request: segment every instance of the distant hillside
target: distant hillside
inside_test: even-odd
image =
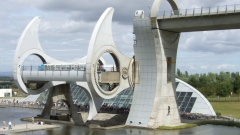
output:
[[[3,77],[4,76],[9,77],[13,77],[13,72],[11,71],[6,71],[4,72],[0,72],[0,76]]]

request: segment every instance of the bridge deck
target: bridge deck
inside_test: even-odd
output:
[[[23,80],[25,83],[30,82],[39,82],[56,81],[86,81],[86,71],[77,71],[71,70],[73,71],[22,71],[21,73]]]
[[[213,10],[210,7],[206,10],[200,9],[198,10],[192,9],[191,12],[187,12],[190,10],[187,10],[171,11],[171,14],[167,14],[163,13],[164,14],[156,19],[158,19],[159,29],[168,31],[177,32],[182,32],[203,31],[216,30],[235,29],[239,29],[240,27],[240,5],[239,8],[235,5],[231,7],[233,8],[227,8],[230,6],[226,6],[224,9],[226,10],[220,10],[220,8],[215,8],[217,9]],[[186,11],[184,12],[181,11]]]

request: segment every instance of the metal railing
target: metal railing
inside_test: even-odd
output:
[[[60,65],[50,65],[52,66],[47,66],[43,67],[39,66],[21,66],[21,71],[86,71],[86,66],[84,65],[76,65],[72,66]]]
[[[52,65],[54,66],[48,66],[44,67],[38,66],[21,66],[21,71],[86,71],[86,66],[84,65],[71,66],[61,65],[56,65],[58,66]],[[119,68],[114,66],[111,67],[107,66],[101,66],[103,67],[98,67],[97,70],[100,71],[110,71],[112,72],[119,71]]]
[[[158,13],[158,18],[162,19],[167,18],[190,17],[198,16],[215,15],[222,14],[235,13],[240,12],[240,4],[237,4],[233,5],[218,6],[214,7],[203,7],[199,8],[183,9],[167,11],[162,11]]]

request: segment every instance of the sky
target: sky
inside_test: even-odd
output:
[[[145,10],[145,14],[149,12],[149,5],[152,5],[153,0],[2,0],[0,4],[0,53],[0,72],[12,71],[13,67],[13,59],[18,40],[28,23],[36,16],[41,16],[41,21],[39,31],[39,36],[42,47],[47,54],[56,59],[63,61],[72,61],[83,57],[87,54],[87,50],[90,38],[95,25],[99,18],[106,8],[113,7],[115,10],[113,18],[113,32],[114,40],[118,49],[127,56],[131,57],[134,55],[133,48],[133,27],[132,22],[135,10]],[[209,31],[197,32],[181,33],[178,49],[176,67],[182,71],[187,71],[191,74],[212,72],[217,73],[221,71],[230,72],[240,72],[240,38],[240,30],[225,30],[223,31]],[[181,9],[192,8],[209,7],[229,5],[240,4],[240,0],[178,0],[178,4]],[[160,8],[160,12],[172,10],[166,0],[164,0]],[[29,56],[25,62],[26,63],[38,63],[35,56]],[[236,6],[240,9],[240,5]]]

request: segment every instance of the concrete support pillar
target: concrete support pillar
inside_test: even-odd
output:
[[[70,115],[71,117],[70,119],[76,124],[74,125],[79,125],[83,123],[83,119],[79,117],[79,116],[73,102],[70,90],[70,84],[63,84],[52,87],[49,91],[49,93],[47,101],[43,111],[41,115],[44,119],[45,118],[49,119],[50,117],[51,110],[53,103],[59,100],[64,100],[68,106]]]
[[[88,84],[86,83],[88,82],[77,82],[76,85],[78,85],[82,87],[82,88],[86,90],[86,92],[85,90],[87,96],[89,100],[89,111],[87,120],[91,120],[97,115],[100,108],[102,104],[104,99],[95,94],[94,95],[89,91],[91,91]]]
[[[140,83],[135,85],[135,87],[131,109],[126,124],[128,125],[144,127],[152,128],[156,128],[163,125],[167,126],[176,125],[180,123],[180,119],[175,97],[175,92],[176,88],[175,83],[175,69],[177,49],[180,35],[180,33],[176,33],[164,31],[159,30],[156,22],[156,18],[146,19],[134,19],[134,33],[136,37],[134,47],[135,56],[135,60],[139,63],[140,69]]]
[[[100,109],[104,99],[98,96],[94,96],[90,98],[88,99],[90,99],[89,102],[89,108],[90,106],[89,110],[89,114],[87,120],[92,120],[98,113],[98,112]]]
[[[53,88],[51,88],[50,87],[49,92],[46,103],[42,112],[41,117],[46,119],[50,119],[52,104],[53,106],[53,98],[52,100],[53,94]]]

